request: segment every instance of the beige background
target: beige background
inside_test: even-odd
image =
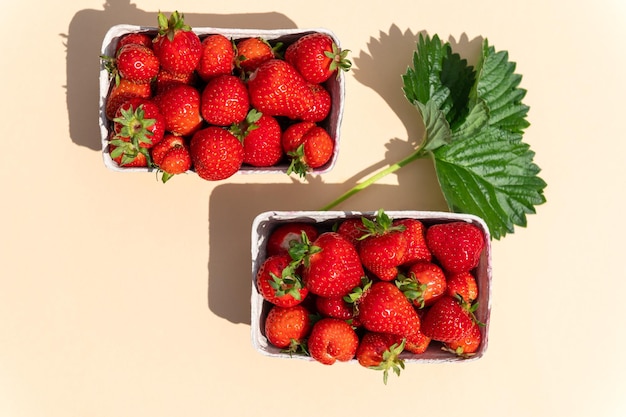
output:
[[[297,1],[167,1],[79,0],[64,2],[2,0],[3,24],[0,115],[2,119],[0,237],[0,415],[8,417],[213,416],[292,415],[296,416],[384,415],[394,410],[432,416],[622,416],[626,414],[624,337],[624,227],[625,145],[623,131],[626,3],[620,0],[568,1],[390,1],[363,3],[316,0],[313,8]],[[490,345],[484,357],[472,363],[448,365],[412,365],[383,387],[380,374],[350,364],[327,367],[313,363],[266,358],[252,349],[250,341],[250,224],[257,213],[270,209],[317,209],[371,173],[407,154],[417,132],[417,115],[402,96],[400,75],[406,71],[419,31],[438,34],[471,58],[483,36],[499,50],[508,50],[524,80],[532,125],[525,134],[547,183],[547,203],[529,218],[529,226],[493,244],[494,272]],[[346,102],[339,159],[332,173],[305,182],[279,175],[237,176],[214,184],[187,175],[162,186],[152,174],[125,174],[108,171],[103,164],[98,140],[98,52],[107,27],[121,22],[154,26],[158,9],[183,11],[193,26],[264,28],[324,27],[333,30],[351,54],[355,69],[346,76]],[[341,209],[445,209],[430,162],[422,161],[406,167],[341,205]]]

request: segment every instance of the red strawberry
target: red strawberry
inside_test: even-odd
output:
[[[293,222],[291,223],[287,223],[277,226],[269,235],[266,246],[267,255],[270,256],[278,254],[287,254],[293,243],[302,243],[302,233],[305,233],[309,241],[314,241],[317,237],[319,233],[313,224],[301,222]]]
[[[312,122],[301,121],[294,124],[285,129],[281,138],[283,149],[291,161],[286,174],[296,173],[303,178],[311,169],[319,168],[328,162],[331,158],[334,151],[334,142],[325,129]]]
[[[116,53],[124,46],[130,44],[137,44],[145,46],[152,49],[153,38],[149,34],[142,32],[133,32],[123,35],[120,39],[116,47]]]
[[[313,94],[306,82],[298,72],[288,63],[280,59],[272,59],[263,63],[250,76],[248,80],[248,87],[252,106],[264,114],[275,116],[285,116],[292,119],[298,119],[310,109],[314,102]]]
[[[430,344],[431,340],[429,337],[425,336],[421,330],[414,334],[415,335],[410,335],[405,338],[405,345],[404,347],[405,351],[415,354],[421,354],[425,352],[428,348]]]
[[[332,318],[322,318],[314,324],[308,339],[308,349],[311,357],[322,364],[331,365],[337,361],[346,362],[354,358],[359,342],[358,336],[352,327],[345,321]]]
[[[204,120],[210,124],[220,126],[228,126],[242,122],[245,119],[249,109],[249,99],[247,89],[243,81],[238,77],[228,74],[212,77],[203,89],[201,96],[201,114]]]
[[[244,163],[252,166],[261,167],[268,167],[276,165],[283,157],[283,152],[281,140],[282,131],[279,123],[273,116],[269,116],[252,109],[248,114],[243,122],[237,125],[231,127],[231,131],[243,142],[244,148]]]
[[[165,183],[174,175],[181,174],[189,170],[192,163],[189,148],[183,137],[167,133],[164,138],[151,149],[151,153],[153,162],[159,169],[162,174],[162,182]]]
[[[135,97],[126,101],[118,107],[114,118],[113,133],[120,139],[127,140],[136,146],[140,146],[146,148],[150,148],[162,140],[165,132],[165,120],[156,103],[150,99]]]
[[[198,175],[205,180],[214,181],[225,179],[235,174],[239,169],[243,162],[243,146],[239,140],[227,130],[216,126],[210,126],[196,132],[191,138],[190,149],[192,159],[194,167]]]
[[[404,361],[400,356],[404,348],[404,342],[397,342],[397,336],[383,333],[370,332],[366,332],[363,336],[360,342],[355,355],[358,362],[361,366],[371,369],[383,371],[383,382],[387,385],[389,369],[399,376],[404,366]]]
[[[105,115],[109,120],[113,120],[115,118],[115,114],[120,105],[131,98],[135,97],[148,98],[152,96],[151,84],[149,83],[138,84],[128,80],[120,79],[119,83],[112,83],[111,90],[107,96],[105,107]]]
[[[343,51],[335,44],[330,36],[322,33],[311,33],[300,38],[292,44],[288,46],[285,52],[285,60],[295,67],[307,81],[314,83],[322,83],[328,79],[339,70],[347,71],[351,68],[351,63],[347,58],[348,50]]]
[[[111,157],[120,167],[128,168],[133,167],[147,167],[149,163],[148,162],[149,156],[146,148],[135,146],[131,143],[129,139],[124,140],[117,138],[114,134],[110,133],[109,144],[108,150]]]
[[[282,45],[282,43],[278,43],[274,48],[266,40],[259,37],[240,39],[236,44],[236,54],[235,65],[245,72],[249,73],[254,71],[264,62],[276,57],[276,52]]]
[[[273,306],[268,313],[266,318],[264,327],[266,336],[270,344],[279,348],[285,349],[289,352],[297,352],[302,346],[302,344],[311,331],[312,325],[309,312],[302,304],[290,307]]]
[[[468,222],[456,221],[458,222],[445,223],[433,225],[429,227],[426,233],[426,242],[433,255],[447,272],[456,273],[469,271],[477,266],[485,244],[482,231],[476,226]]]
[[[436,300],[444,295],[446,291],[446,278],[443,272],[439,266],[433,263],[425,261],[420,261],[412,265],[409,269],[406,277],[402,276],[397,282],[398,286],[409,300],[418,308],[422,308],[432,305]]]
[[[403,226],[394,226],[392,220],[382,209],[378,211],[374,220],[363,217],[362,221],[367,231],[365,235],[360,238],[360,242],[358,248],[359,255],[364,267],[382,280],[386,281],[390,281],[396,278],[399,272],[398,267],[404,263],[405,255],[407,248],[407,243]]]
[[[297,275],[294,267],[291,263],[292,259],[288,254],[277,254],[279,255],[269,256],[261,265],[256,276],[256,284],[260,295],[267,301],[275,305],[286,307],[294,306],[301,303],[308,294],[308,289],[302,285],[301,278]]]
[[[355,313],[353,304],[348,302],[342,297],[321,297],[317,296],[315,299],[315,306],[318,313],[324,317],[330,317],[345,320],[353,320]],[[350,323],[354,326],[354,323]]]
[[[330,93],[321,85],[309,83],[308,86],[313,94],[313,104],[301,117],[302,120],[316,122],[321,122],[327,117],[330,112],[332,102]]]
[[[194,87],[184,84],[177,84],[161,92],[155,96],[155,101],[158,105],[161,112],[165,118],[166,130],[177,135],[186,136],[192,135],[196,131],[201,128],[202,122],[202,118],[200,112],[201,101],[200,94]]]
[[[451,296],[454,297],[460,296],[464,302],[471,304],[478,298],[478,286],[475,277],[469,272],[459,272],[461,273],[452,274],[447,277],[447,286],[446,293]]]
[[[422,322],[422,331],[426,336],[438,341],[446,343],[458,340],[465,336],[471,329],[474,324],[471,314],[465,309],[458,300],[446,295],[437,300],[425,313]]]
[[[129,44],[122,47],[118,52],[115,64],[120,77],[138,83],[150,83],[157,75],[160,68],[159,60],[151,48],[137,44]]]
[[[299,249],[291,253],[300,253],[301,260],[303,266],[302,277],[305,284],[311,293],[325,297],[331,297],[344,296],[361,283],[364,272],[356,250],[350,242],[335,232],[326,232],[319,235],[312,243],[305,238]]]
[[[416,219],[407,218],[409,219],[402,219],[394,220],[394,226],[403,226],[405,230],[403,232],[407,241],[407,251],[405,255],[404,265],[409,266],[413,263],[419,261],[432,261],[432,255],[426,243],[425,236],[426,228],[422,222]]]
[[[281,138],[282,142],[283,149],[285,153],[292,153],[296,151],[302,144],[304,140],[304,135],[310,130],[317,125],[315,122],[307,121],[302,121],[291,124],[284,131]]]
[[[232,42],[222,34],[211,34],[204,38],[201,45],[201,56],[196,69],[201,78],[205,81],[207,81],[216,76],[221,75],[231,74],[233,70],[235,61],[235,53]]]
[[[458,356],[467,358],[474,355],[480,346],[482,339],[479,323],[474,323],[470,330],[461,338],[444,344],[444,350],[450,351]]]
[[[359,239],[367,233],[367,231],[361,219],[362,218],[349,218],[342,221],[337,227],[336,231],[350,241],[358,250],[358,244],[360,241]]]
[[[420,318],[411,303],[397,287],[392,283],[383,281],[379,281],[372,284],[368,291],[363,294],[361,298],[357,301],[359,322],[369,331],[395,334],[399,336],[408,336],[414,334],[420,330]]]
[[[156,82],[156,95],[166,90],[170,87],[176,85],[182,84],[193,85],[196,83],[196,73],[194,72],[187,74],[173,74],[161,69],[157,75]]]
[[[162,68],[169,73],[178,74],[190,74],[196,69],[202,53],[201,42],[197,34],[192,31],[190,26],[184,23],[184,15],[174,11],[168,20],[166,16],[159,12],[158,17],[159,28],[158,35],[154,38],[153,48],[156,55],[159,59]]]
[[[118,108],[110,136],[111,156],[120,166],[151,166],[151,159],[148,150],[161,141],[164,134],[164,120],[157,106],[150,99],[132,98],[125,102]]]

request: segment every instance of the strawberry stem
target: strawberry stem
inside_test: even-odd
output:
[[[353,188],[349,190],[333,201],[320,209],[320,211],[326,211],[331,209],[367,187],[378,181],[382,178],[394,172],[415,160],[425,157],[429,153],[424,148],[422,144],[415,151],[407,157],[389,166],[383,170],[378,172],[367,179],[363,182],[354,186]]]

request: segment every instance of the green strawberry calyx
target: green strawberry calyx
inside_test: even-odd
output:
[[[395,343],[382,353],[382,361],[377,365],[369,367],[370,369],[383,371],[383,381],[385,385],[387,385],[389,372],[390,370],[398,376],[400,376],[401,372],[405,367],[404,360],[400,356],[404,349],[407,340],[403,338],[399,344]]]
[[[393,225],[393,220],[385,213],[383,209],[379,209],[376,214],[375,218],[373,220],[363,216],[361,220],[367,232],[357,239],[362,240],[372,236],[380,236],[392,232],[402,232],[407,228],[403,225]]]
[[[324,51],[325,56],[331,59],[329,70],[333,71],[337,70],[337,76],[338,78],[341,70],[346,72],[350,70],[352,66],[352,62],[348,59],[348,55],[351,51],[347,49],[342,50],[340,47],[333,42],[332,45],[332,51]]]
[[[188,31],[192,30],[191,27],[184,22],[184,14],[175,11],[170,14],[169,20],[162,12],[158,12],[158,32],[159,36],[163,37],[167,37],[170,42],[174,40],[175,34],[179,31]]]

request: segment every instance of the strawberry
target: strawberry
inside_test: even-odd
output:
[[[308,87],[313,94],[313,102],[311,106],[300,118],[305,121],[320,122],[326,118],[330,112],[332,101],[330,93],[322,85],[318,84],[309,83]]]
[[[405,343],[404,350],[411,353],[416,354],[421,354],[425,352],[428,348],[430,344],[431,340],[429,337],[425,336],[421,330],[416,333],[405,338]]]
[[[441,268],[437,265],[433,263],[425,261],[421,261],[414,264],[409,268],[407,276],[400,276],[396,283],[408,299],[412,301],[415,306],[420,309],[431,305],[446,293],[446,278]]]
[[[129,99],[119,106],[114,118],[113,133],[120,139],[126,140],[136,146],[140,146],[146,148],[150,148],[162,140],[165,133],[165,120],[156,103],[152,99],[135,97]]]
[[[119,50],[114,64],[120,77],[136,83],[149,83],[156,77],[160,69],[160,65],[159,60],[151,48],[143,45],[135,44],[129,44],[124,46]]]
[[[282,47],[282,43],[278,43],[273,47],[264,39],[260,37],[253,37],[241,39],[236,42],[236,51],[235,66],[239,68],[246,73],[250,73],[257,69],[262,63],[276,57],[277,50]]]
[[[153,42],[153,49],[161,64],[161,67],[167,72],[180,75],[192,73],[196,68],[201,57],[202,51],[201,42],[197,34],[192,31],[190,26],[184,22],[184,15],[174,11],[168,20],[160,11],[158,14],[158,21],[159,25],[158,32]]]
[[[105,115],[108,120],[114,120],[116,112],[120,105],[131,98],[135,97],[148,98],[152,96],[151,83],[146,83],[138,84],[128,80],[120,79],[118,83],[112,83],[111,90],[107,96],[105,107]]]
[[[235,51],[232,42],[222,34],[211,34],[203,39],[201,45],[201,56],[197,66],[196,70],[199,75],[204,81],[208,81],[215,76],[231,74],[233,70],[235,61]]]
[[[108,150],[111,157],[120,167],[130,168],[131,167],[146,167],[149,165],[148,161],[149,157],[148,152],[145,148],[133,145],[128,138],[124,139],[119,139],[111,132],[109,139],[109,143]]]
[[[354,319],[355,312],[353,304],[348,302],[342,297],[321,297],[317,296],[315,299],[315,306],[318,313],[324,317],[330,317],[350,321]],[[354,323],[350,323],[354,326]]]
[[[157,75],[156,80],[156,95],[168,89],[169,87],[180,84],[195,85],[197,77],[195,72],[188,74],[173,74],[161,69]]]
[[[464,358],[470,357],[474,355],[480,346],[482,339],[479,323],[474,323],[470,330],[463,336],[460,339],[444,343],[443,349]]]
[[[382,281],[378,281],[373,283],[367,292],[365,292],[357,302],[358,310],[358,318],[360,322],[367,330],[375,332],[389,333],[404,337],[417,333],[420,329],[420,318],[410,302],[404,295],[397,286],[390,282]]]
[[[302,121],[291,124],[287,127],[282,134],[281,140],[284,152],[287,153],[293,153],[303,144],[304,140],[304,135],[311,129],[316,126],[316,122],[306,121]]]
[[[231,127],[231,131],[243,142],[244,148],[244,163],[252,166],[261,167],[268,167],[276,165],[283,157],[283,153],[281,139],[282,132],[280,124],[273,116],[269,116],[256,111],[256,109],[251,109],[244,121]]]
[[[155,96],[155,100],[161,112],[165,118],[166,130],[172,133],[183,136],[189,136],[201,128],[202,123],[202,119],[200,111],[201,101],[200,92],[190,85],[182,84],[177,84],[161,92]]]
[[[309,241],[312,241],[316,239],[319,233],[315,226],[309,223],[299,222],[291,222],[277,226],[269,235],[266,246],[267,255],[270,256],[278,254],[286,254],[294,243],[302,243],[302,234],[304,233]]]
[[[151,150],[152,161],[159,169],[162,174],[161,178],[163,183],[167,182],[173,175],[181,174],[189,170],[192,163],[189,148],[183,137],[169,133],[167,133],[162,140],[155,145]]]
[[[361,218],[349,218],[342,221],[339,224],[336,229],[336,232],[340,234],[350,241],[358,250],[358,243],[360,242],[360,238],[365,235],[367,231],[363,224]]]
[[[371,332],[365,332],[360,342],[355,355],[358,362],[361,366],[375,370],[383,370],[383,382],[387,385],[389,369],[399,376],[404,366],[404,361],[400,356],[404,348],[404,342],[397,343],[397,337],[390,334]]]
[[[275,305],[286,307],[294,306],[301,303],[308,294],[308,289],[303,286],[300,278],[296,273],[291,257],[287,253],[270,256],[262,263],[256,275],[256,284],[260,295],[267,301]]]
[[[305,284],[311,293],[325,297],[331,297],[344,296],[361,283],[364,272],[356,250],[350,242],[335,232],[323,232],[311,243],[303,234],[303,242],[299,245],[295,245],[295,249],[292,248],[292,255],[300,254],[295,260],[303,262],[302,277]]]
[[[116,54],[124,46],[130,44],[136,44],[145,46],[152,49],[153,38],[148,33],[140,32],[132,32],[122,36],[119,40],[116,46]]]
[[[334,43],[331,37],[326,34],[316,32],[303,36],[287,47],[285,54],[285,60],[295,67],[302,75],[306,80],[312,83],[321,83],[327,80],[334,74],[338,74],[338,70],[348,71],[351,67],[351,63],[347,58],[348,50],[342,51],[337,44]]]
[[[460,296],[465,302],[471,304],[478,298],[478,286],[475,278],[473,274],[469,272],[459,272],[461,273],[451,274],[447,277],[447,286],[446,293],[451,296],[454,297]]]
[[[249,109],[249,99],[247,89],[243,81],[238,77],[228,74],[212,77],[202,91],[201,98],[201,114],[204,120],[210,124],[220,126],[227,126],[239,123],[245,119]]]
[[[247,82],[252,106],[264,114],[275,116],[283,116],[293,119],[298,119],[310,109],[314,102],[313,94],[306,82],[298,72],[284,60],[274,58],[264,62],[251,74]]]
[[[382,280],[389,281],[395,279],[399,272],[398,267],[404,263],[405,255],[407,248],[406,236],[402,233],[404,230],[404,226],[394,226],[391,218],[380,208],[373,220],[363,217],[362,222],[367,231],[365,235],[361,236],[358,251],[361,261],[364,267]]]
[[[312,325],[309,311],[301,304],[290,307],[273,306],[268,313],[264,325],[265,335],[269,343],[278,348],[285,349],[291,353],[297,352],[303,347],[303,343],[311,331]]]
[[[429,227],[426,232],[426,241],[429,248],[433,255],[447,272],[454,273],[470,271],[477,266],[485,244],[482,232],[478,227],[470,223],[459,221],[454,222],[436,224]]]
[[[191,156],[195,170],[200,177],[206,180],[213,181],[225,179],[235,174],[239,169],[243,162],[243,145],[235,136],[225,129],[215,126],[210,126],[196,132],[191,138],[190,147]]]
[[[332,365],[337,361],[346,362],[354,358],[359,342],[358,336],[353,328],[345,321],[333,318],[322,318],[314,324],[308,338],[308,350],[312,358],[321,363],[327,365]]]
[[[303,177],[312,169],[321,167],[329,161],[334,151],[334,142],[325,129],[317,125],[313,122],[302,121],[293,124],[284,130],[281,139],[283,150],[290,159],[290,165],[287,171],[287,174],[295,173]]]
[[[402,219],[394,220],[394,226],[403,226],[404,228],[403,234],[405,235],[407,242],[407,249],[403,265],[408,266],[417,261],[432,261],[432,255],[426,243],[425,236],[426,228],[422,222],[416,219],[406,218],[408,219]]]
[[[435,302],[425,313],[422,322],[422,332],[428,337],[445,343],[459,340],[469,332],[474,324],[474,321],[470,313],[461,304],[458,299],[445,295]]]

